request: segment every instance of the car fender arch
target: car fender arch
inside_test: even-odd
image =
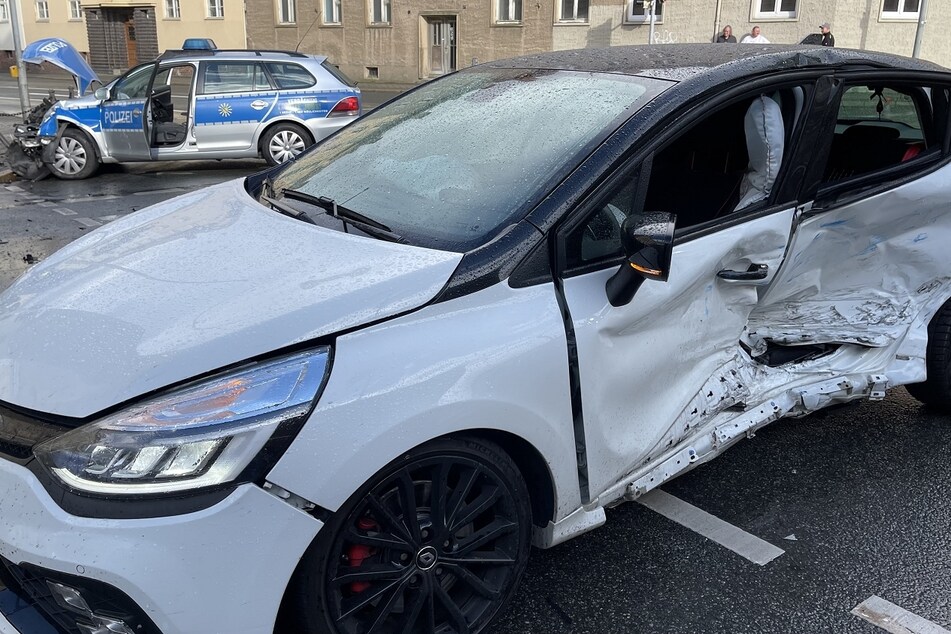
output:
[[[113,163],[118,162],[105,152],[103,140],[101,132],[94,129],[88,125],[74,118],[61,115],[56,116],[57,126],[56,139],[44,148],[44,155],[47,148],[52,148],[58,141],[64,130],[70,127],[77,129],[87,136],[91,141],[95,150],[97,160],[102,163]]]
[[[521,468],[548,471],[534,482],[536,492],[549,488],[551,499],[545,503],[552,517],[537,520],[558,521],[581,505],[564,328],[551,285],[514,289],[503,283],[471,295],[427,306],[416,311],[336,338],[332,370],[317,406],[285,454],[267,476],[267,480],[330,511],[336,510],[365,482],[402,453],[446,435],[477,434],[502,444]]]
[[[306,121],[297,117],[290,115],[283,114],[272,119],[268,120],[266,124],[258,129],[255,135],[252,146],[261,150],[262,143],[268,132],[276,126],[285,123],[290,123],[299,126],[305,130],[310,137],[311,145],[316,142],[316,138]]]

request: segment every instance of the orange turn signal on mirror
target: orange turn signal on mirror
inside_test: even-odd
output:
[[[637,271],[646,275],[657,276],[662,275],[662,271],[657,269],[652,269],[644,267],[634,263],[629,263],[632,268]]]

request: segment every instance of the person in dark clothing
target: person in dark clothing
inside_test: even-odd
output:
[[[722,34],[718,35],[716,39],[716,43],[737,43],[736,37],[732,35],[732,28],[730,25],[726,25],[723,30]]]
[[[820,25],[821,35],[821,40],[820,44],[824,46],[835,47],[835,38],[831,32],[831,28],[830,23],[826,22]]]

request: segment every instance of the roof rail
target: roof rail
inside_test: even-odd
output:
[[[214,49],[210,50],[206,49],[170,49],[163,52],[158,59],[167,59],[196,56],[201,57],[213,57],[221,53],[241,53],[258,56],[277,54],[285,55],[289,57],[300,58],[307,58],[312,56],[307,54],[294,51],[259,49]]]

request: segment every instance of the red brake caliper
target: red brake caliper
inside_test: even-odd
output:
[[[365,560],[377,553],[377,549],[363,544],[352,544],[347,551],[347,556],[348,564],[352,567],[360,567]],[[376,521],[369,517],[363,516],[358,519],[356,525],[358,530],[365,531],[374,531],[378,529],[378,525]],[[354,593],[361,593],[371,586],[370,582],[358,581],[350,584],[350,590]]]

